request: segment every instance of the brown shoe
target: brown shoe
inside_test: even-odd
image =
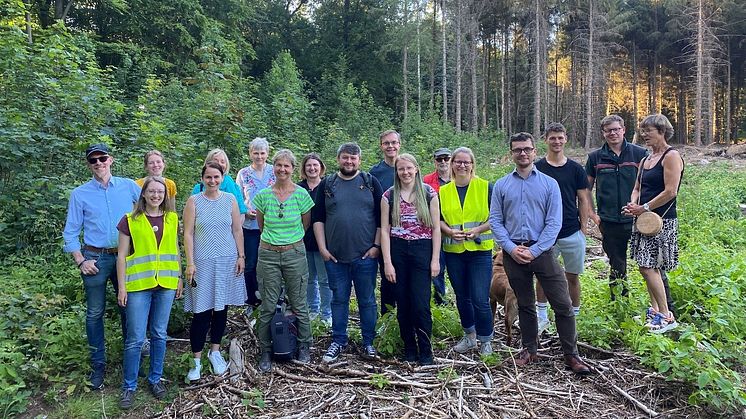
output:
[[[537,354],[533,354],[528,351],[529,350],[524,348],[519,352],[515,358],[515,363],[520,366],[524,366],[538,361],[539,359]]]
[[[565,355],[564,358],[566,366],[570,369],[575,373],[579,375],[587,375],[591,373],[589,366],[577,355],[573,354],[571,355]]]

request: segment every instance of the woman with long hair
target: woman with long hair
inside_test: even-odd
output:
[[[219,351],[227,320],[227,310],[229,305],[240,306],[245,304],[246,292],[243,274],[245,260],[242,231],[242,218],[234,195],[220,190],[220,186],[223,181],[223,167],[215,162],[207,162],[202,170],[202,181],[205,189],[200,193],[190,196],[186,203],[184,211],[184,233],[185,255],[187,261],[186,278],[190,285],[186,287],[184,310],[194,313],[190,329],[190,341],[195,363],[186,376],[189,381],[198,380],[201,376],[201,355],[209,328],[211,349],[208,355],[214,374],[221,375],[227,370],[227,364]]]
[[[118,224],[119,238],[117,265],[117,276],[122,279],[118,285],[118,304],[127,311],[127,335],[125,341],[123,373],[123,390],[120,402],[121,409],[130,409],[137,384],[141,351],[148,324],[150,335],[150,366],[148,374],[149,389],[158,400],[166,394],[166,388],[161,381],[166,348],[166,333],[173,300],[181,297],[182,287],[178,241],[178,217],[171,202],[167,197],[167,185],[163,177],[149,176],[144,179],[140,196],[133,211],[122,218]]]
[[[170,202],[172,207],[175,208],[175,199],[177,192],[176,183],[172,180],[162,176],[166,168],[166,161],[162,153],[158,150],[153,149],[147,152],[144,156],[144,168],[148,176],[154,176],[163,177],[167,188],[167,198]],[[135,180],[135,181],[142,189],[146,177]]]
[[[320,317],[322,322],[327,326],[331,326],[331,308],[332,292],[329,287],[328,278],[323,259],[320,254],[317,242],[312,228],[308,228],[304,237],[309,273],[307,296],[307,301],[311,318]],[[306,189],[315,203],[319,189],[317,188],[325,174],[326,167],[320,156],[313,152],[304,156],[300,165],[302,180],[297,184]]]
[[[684,163],[680,153],[672,148],[667,142],[673,135],[674,131],[669,120],[663,114],[656,114],[645,117],[640,125],[640,134],[653,153],[641,160],[636,181],[631,197],[631,202],[622,208],[625,215],[637,217],[648,211],[653,211],[662,218],[663,224],[660,232],[652,236],[647,236],[634,229],[630,241],[630,255],[638,264],[640,272],[645,280],[651,304],[646,313],[646,325],[652,333],[662,333],[677,327],[677,323],[667,301],[661,271],[670,271],[678,266],[678,247],[677,236],[678,224],[676,199],[684,170]]]
[[[400,335],[404,343],[404,361],[409,362],[417,361],[422,365],[429,365],[433,363],[431,342],[432,320],[430,309],[431,288],[432,278],[436,277],[440,270],[440,245],[441,241],[439,204],[437,195],[433,188],[423,183],[419,166],[413,155],[405,153],[398,156],[395,161],[396,174],[393,187],[384,192],[381,202],[381,245],[383,257],[385,278],[395,285],[395,292],[397,303],[397,318],[399,323]]]
[[[491,339],[493,332],[493,320],[489,302],[493,241],[489,223],[489,206],[492,184],[476,175],[474,154],[470,148],[460,147],[453,152],[451,162],[451,182],[441,187],[439,192],[443,222],[439,225],[444,236],[443,246],[448,274],[455,293],[458,312],[465,335],[453,348],[457,353],[463,353],[477,347],[477,342],[481,343],[480,354],[492,354]]]

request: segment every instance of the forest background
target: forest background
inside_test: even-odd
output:
[[[141,177],[143,152],[157,147],[167,159],[166,175],[178,182],[180,208],[195,181],[207,150],[224,147],[232,161],[233,174],[248,163],[247,143],[256,136],[267,137],[274,150],[287,147],[299,154],[318,150],[332,167],[335,148],[344,141],[358,141],[363,148],[364,169],[378,160],[378,132],[392,127],[402,132],[403,149],[416,155],[426,168],[432,151],[437,147],[467,145],[475,149],[480,167],[490,170],[489,162],[506,154],[505,137],[524,130],[539,136],[547,122],[558,121],[568,126],[571,146],[588,149],[601,145],[597,122],[606,114],[617,113],[626,120],[629,141],[639,120],[649,113],[664,113],[677,131],[672,143],[699,145],[735,143],[745,131],[746,8],[743,0],[284,0],[156,0],[0,0],[0,253],[7,278],[55,277],[54,267],[70,265],[59,248],[69,192],[90,175],[81,156],[88,143],[106,142],[113,146],[115,176]],[[50,366],[25,364],[38,338],[37,317],[53,318],[44,334],[60,339],[43,347],[61,357],[82,339],[61,332],[80,327],[79,318],[53,317],[61,306],[69,308],[82,300],[74,281],[40,303],[41,288],[2,297],[0,307],[5,309],[0,348],[0,404],[6,413],[25,406],[30,380],[59,382],[70,395],[79,390]],[[746,404],[740,377],[728,369],[717,377],[698,377],[718,407]],[[726,346],[743,344],[743,320],[727,331]],[[19,327],[30,327],[22,350],[10,343]],[[728,237],[722,251],[727,253],[743,244],[738,235]],[[741,190],[721,193],[730,200],[744,202]],[[713,213],[702,213],[734,219],[734,212]],[[742,278],[743,264],[728,273]],[[734,350],[729,357],[738,360],[742,350]]]

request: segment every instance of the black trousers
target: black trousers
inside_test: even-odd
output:
[[[430,273],[430,264],[432,253],[432,240],[427,239],[419,240],[407,240],[396,238],[391,238],[391,257],[396,273],[395,294],[398,304],[397,317],[399,324],[400,334],[405,346],[405,353],[414,353],[418,350],[420,358],[432,356],[431,342],[432,324],[430,305],[432,281]]]
[[[196,313],[193,316],[190,328],[190,341],[192,352],[201,352],[204,348],[207,333],[210,329],[210,344],[220,344],[225,331],[227,320],[227,308],[224,309],[220,311],[208,310],[204,312]]]

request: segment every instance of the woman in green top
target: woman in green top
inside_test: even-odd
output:
[[[310,346],[312,339],[309,314],[306,299],[306,294],[308,279],[308,269],[303,238],[310,223],[310,211],[314,203],[307,191],[293,182],[292,176],[297,165],[296,158],[290,150],[284,149],[277,152],[273,159],[273,169],[276,181],[271,187],[261,190],[254,198],[254,206],[257,212],[257,219],[261,232],[257,268],[259,290],[262,297],[257,325],[261,354],[259,369],[263,372],[269,372],[271,368],[272,339],[270,326],[277,302],[284,286],[289,305],[297,317],[298,335],[298,348],[297,359],[304,364],[310,362]]]

